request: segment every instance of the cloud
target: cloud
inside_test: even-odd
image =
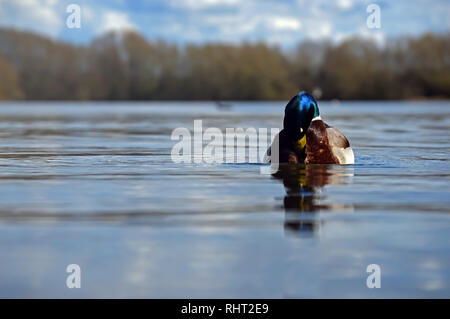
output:
[[[129,17],[126,13],[114,11],[105,11],[102,16],[101,23],[97,29],[97,33],[104,33],[112,31],[137,30],[138,28],[136,25],[130,21]]]
[[[353,7],[353,3],[352,0],[338,0],[337,3],[338,8],[342,9],[343,10],[347,10]]]
[[[184,7],[197,10],[198,9],[203,9],[212,7],[229,6],[234,6],[238,4],[239,4],[239,0],[186,0],[182,1],[178,0],[171,0],[170,2],[172,6],[177,7]]]
[[[285,17],[275,16],[277,17],[272,17],[270,20],[270,26],[275,30],[289,30],[296,31],[300,29],[301,27],[301,22],[297,19],[289,17]]]
[[[58,0],[32,0],[10,1],[2,0],[0,3],[0,12],[2,12],[2,18],[0,21],[0,25],[1,25],[23,29],[30,29],[36,32],[45,34],[54,37],[58,35],[64,25],[65,17],[61,15]]]
[[[325,21],[321,22],[317,21],[309,21],[311,22],[307,24],[309,26],[308,27],[305,33],[306,37],[315,40],[319,40],[323,39],[328,38],[332,35],[333,31],[333,26],[331,22]]]
[[[0,0],[0,25],[30,30],[71,41],[85,43],[99,34],[113,30],[138,30],[149,39],[161,39],[180,44],[210,42],[237,43],[243,41],[263,41],[280,44],[284,47],[291,47],[304,38],[339,40],[356,35],[371,38],[382,44],[385,37],[401,35],[417,35],[426,31],[448,31],[450,27],[450,3],[446,0],[411,1],[407,2],[380,0],[382,25],[380,30],[362,30],[360,26],[365,24],[367,16],[366,7],[372,0],[338,0],[334,2],[327,0],[263,0],[144,0],[140,1],[108,0],[91,1],[87,0]],[[81,7],[81,29],[71,30],[64,27],[67,16],[65,8],[69,3],[78,3]]]

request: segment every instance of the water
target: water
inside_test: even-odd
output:
[[[210,103],[46,103],[0,103],[0,297],[170,297],[189,298],[206,297],[241,298],[362,297],[372,298],[409,297],[450,297],[450,186],[450,102],[422,102],[408,103],[388,102],[320,103],[321,113],[327,122],[339,128],[349,139],[355,153],[355,166],[330,166],[286,167],[274,176],[260,174],[261,164],[174,164],[169,155],[175,142],[170,139],[171,130],[179,126],[192,130],[194,119],[203,119],[203,127],[245,127],[281,127],[284,103],[233,103],[231,107],[219,107]],[[79,264],[82,272],[81,289],[67,289],[66,284],[66,267],[70,264]],[[368,264],[378,264],[381,268],[381,289],[369,289],[366,285]]]

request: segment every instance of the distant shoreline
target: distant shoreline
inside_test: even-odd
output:
[[[447,58],[450,45],[450,33],[428,33],[417,37],[399,36],[382,47],[377,46],[373,41],[359,37],[351,38],[339,43],[323,41],[303,41],[291,52],[285,52],[276,47],[262,43],[218,44],[193,44],[180,48],[168,42],[148,40],[137,32],[108,33],[98,38],[88,45],[76,46],[31,33],[0,28],[0,100],[129,101],[171,100],[194,101],[264,101],[287,100],[300,91],[310,92],[319,100],[437,100],[450,98],[450,65]]]

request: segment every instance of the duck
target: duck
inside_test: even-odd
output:
[[[276,136],[272,144],[266,152],[265,162],[272,162],[272,150],[278,146],[279,152],[279,163],[304,164],[336,164],[345,165],[354,164],[354,154],[349,142],[345,135],[337,129],[325,123],[320,115],[318,104],[314,97],[305,91],[301,91],[290,100],[285,108],[283,124],[283,128]]]

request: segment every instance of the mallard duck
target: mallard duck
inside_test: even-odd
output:
[[[292,98],[286,106],[283,124],[283,129],[275,138],[271,146],[267,151],[266,162],[272,161],[272,151],[278,143],[279,151],[279,163],[286,163],[327,164],[354,164],[354,158],[353,152],[347,139],[340,131],[324,123],[320,116],[318,105],[313,96],[307,93],[302,91]]]

